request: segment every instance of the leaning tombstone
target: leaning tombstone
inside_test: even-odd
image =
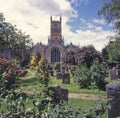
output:
[[[117,73],[115,68],[111,69],[109,71],[109,77],[112,81],[113,80],[117,78]]]
[[[62,83],[65,84],[70,84],[70,74],[69,73],[65,73],[64,75],[63,73]]]
[[[108,118],[120,118],[120,82],[116,82],[108,84],[106,86],[107,95],[108,105]]]

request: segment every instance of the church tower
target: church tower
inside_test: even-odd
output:
[[[51,18],[50,22],[51,20],[51,32],[50,33],[51,37],[55,35],[60,36],[61,36],[61,20],[62,20],[60,15],[60,21],[58,21],[52,20],[52,16],[51,16],[50,20]]]
[[[61,23],[62,25],[62,20],[61,15],[59,19],[60,20],[53,20],[51,15],[50,20],[50,37],[48,39],[48,43],[51,43],[53,41],[58,40],[62,43],[64,43],[63,39],[62,38],[62,28]]]
[[[63,63],[63,59],[65,56],[65,50],[64,41],[62,35],[62,27],[61,23],[62,25],[62,20],[61,15],[58,20],[53,20],[53,18],[51,15],[50,20],[50,35],[48,39],[48,44],[46,48],[45,55],[46,58],[48,62],[48,64],[53,65],[54,65],[55,62],[58,62]]]

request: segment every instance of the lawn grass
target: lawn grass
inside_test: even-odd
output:
[[[52,75],[51,78],[50,76],[51,80],[49,85],[51,86],[55,86],[58,85],[62,87],[63,88],[64,88],[68,89],[69,93],[80,93],[93,94],[97,94],[105,96],[106,94],[106,92],[98,89],[83,89],[79,88],[78,84],[74,82],[74,80],[72,76],[71,76],[70,80],[70,84],[62,84],[62,80],[60,79],[56,79],[56,78],[55,74],[52,78]],[[16,88],[19,89],[22,85],[23,90],[29,90],[33,91],[31,90],[35,89],[39,91],[41,90],[40,85],[39,79],[38,79],[35,77],[33,77],[27,80],[24,80],[26,77],[34,75],[32,74],[36,72],[30,70],[26,76],[21,78],[22,81],[23,79],[22,83],[17,84],[18,87]],[[120,78],[119,78],[115,80],[111,80],[108,78],[106,78],[106,81],[109,82],[107,83],[116,82],[120,81]]]
[[[90,89],[92,90],[88,89],[80,89],[77,83],[74,82],[73,78],[70,79],[70,84],[62,84],[62,80],[60,79],[56,79],[55,75],[53,78],[52,76],[50,82],[49,86],[54,86],[58,85],[62,87],[63,88],[64,88],[68,89],[69,93],[82,93],[93,94],[97,94],[105,96],[106,94],[106,92],[98,89]],[[40,83],[38,78],[34,77],[33,79],[33,77],[31,78],[26,80],[25,81],[23,77],[22,82],[17,84],[17,88],[18,90],[21,86],[23,90],[28,90],[32,91],[34,89],[38,90],[36,91],[41,91]]]
[[[116,82],[120,82],[120,78],[114,79],[116,80],[112,80],[108,78],[104,79],[107,80],[105,81],[109,83]]]

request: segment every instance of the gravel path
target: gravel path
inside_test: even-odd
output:
[[[69,98],[79,98],[83,99],[96,100],[106,100],[106,96],[102,96],[93,94],[89,94],[75,93],[69,93]]]
[[[106,96],[102,96],[93,94],[87,94],[83,93],[85,94],[81,93],[69,93],[68,96],[68,98],[78,98],[82,99],[95,100],[106,100]],[[22,92],[29,94],[34,94],[34,91],[25,90]],[[36,93],[39,93],[37,90]]]

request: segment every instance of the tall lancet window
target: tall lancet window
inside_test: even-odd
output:
[[[53,50],[52,48],[51,55],[51,63],[60,62],[60,53],[59,49],[55,48]]]

